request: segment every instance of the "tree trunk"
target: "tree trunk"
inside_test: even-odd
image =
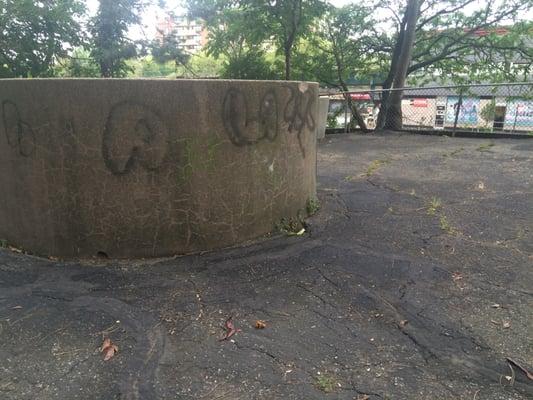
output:
[[[345,100],[350,110],[352,117],[351,126],[354,118],[360,128],[364,133],[368,133],[369,131],[364,120],[358,110],[357,105],[353,102],[349,93],[348,93],[348,88],[344,81],[341,78],[340,82],[344,95]]]
[[[391,88],[393,83],[395,73],[405,37],[405,29],[407,18],[407,13],[404,13],[399,29],[397,41],[396,42],[391,57],[391,64],[388,72],[387,77],[383,83],[383,90],[381,98],[381,105],[376,125],[376,129],[384,129],[389,104],[388,100],[390,91],[386,90]]]
[[[408,69],[411,62],[414,43],[415,39],[416,27],[420,12],[420,0],[408,0],[404,15],[405,25],[405,30],[400,32],[397,43],[395,47],[395,56],[392,61],[389,76],[393,76],[392,83],[392,88],[403,88],[405,85]],[[398,90],[387,92],[386,100],[382,102],[382,107],[383,117],[379,122],[381,123],[380,127],[385,129],[398,130],[402,128],[402,119],[401,102],[404,91]]]
[[[289,49],[285,48],[285,80],[290,80],[291,72],[291,51],[292,45]]]

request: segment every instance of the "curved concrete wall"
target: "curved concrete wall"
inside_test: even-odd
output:
[[[316,123],[318,87],[315,83],[256,81],[152,80],[36,79],[32,80],[0,80],[0,238],[37,254],[70,257],[91,257],[102,251],[111,257],[150,257],[205,250],[231,245],[268,233],[282,217],[295,217],[315,194],[316,150]]]

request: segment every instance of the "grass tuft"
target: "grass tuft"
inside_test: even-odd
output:
[[[337,384],[333,377],[325,375],[321,375],[316,378],[316,380],[315,384],[318,389],[326,393],[330,393],[334,391],[336,384]]]
[[[430,215],[435,215],[442,207],[442,203],[440,199],[436,197],[432,197],[427,206],[427,213]]]

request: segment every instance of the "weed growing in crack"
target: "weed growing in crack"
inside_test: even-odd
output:
[[[304,227],[302,221],[299,219],[290,217],[288,218],[282,218],[279,223],[276,224],[276,229],[279,231],[288,235],[295,235],[300,233]]]
[[[427,211],[428,215],[434,215],[438,212],[437,211],[441,209],[442,205],[442,203],[440,199],[436,197],[433,197],[430,201],[427,206]]]
[[[388,159],[376,159],[378,160],[373,160],[369,166],[368,167],[364,175],[368,177],[372,175],[381,167],[389,163],[391,161]]]
[[[429,215],[434,216],[438,215],[439,219],[439,225],[441,229],[445,232],[450,235],[454,235],[457,233],[456,229],[451,226],[447,218],[442,209],[442,203],[440,199],[436,197],[432,197],[427,203],[426,208],[426,213]]]
[[[478,147],[476,150],[481,152],[485,152],[489,151],[489,149],[496,145],[492,142],[491,142],[484,144]]]
[[[453,235],[456,233],[455,229],[452,227],[448,221],[446,216],[445,215],[441,215],[439,220],[440,226],[440,228],[448,234]]]
[[[448,153],[444,153],[443,156],[444,158],[449,157],[455,156],[463,151],[464,151],[464,147],[461,147],[457,149]]]
[[[308,216],[311,216],[315,214],[320,208],[320,203],[318,199],[316,198],[309,198],[306,203],[306,209]]]
[[[326,393],[329,393],[333,392],[337,384],[334,378],[330,376],[325,375],[321,375],[316,378],[315,384],[318,389]]]

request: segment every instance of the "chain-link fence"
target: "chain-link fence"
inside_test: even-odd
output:
[[[533,135],[533,83],[505,83],[503,84],[477,84],[457,86],[442,86],[414,87],[399,89],[354,90],[349,92],[324,93],[320,96],[330,98],[327,127],[343,131],[347,131],[361,128],[353,116],[346,97],[358,111],[368,130],[374,130],[378,125],[380,109],[388,94],[395,90],[400,90],[402,94],[401,102],[402,130],[447,131],[453,132],[470,131],[492,133],[507,133]]]

